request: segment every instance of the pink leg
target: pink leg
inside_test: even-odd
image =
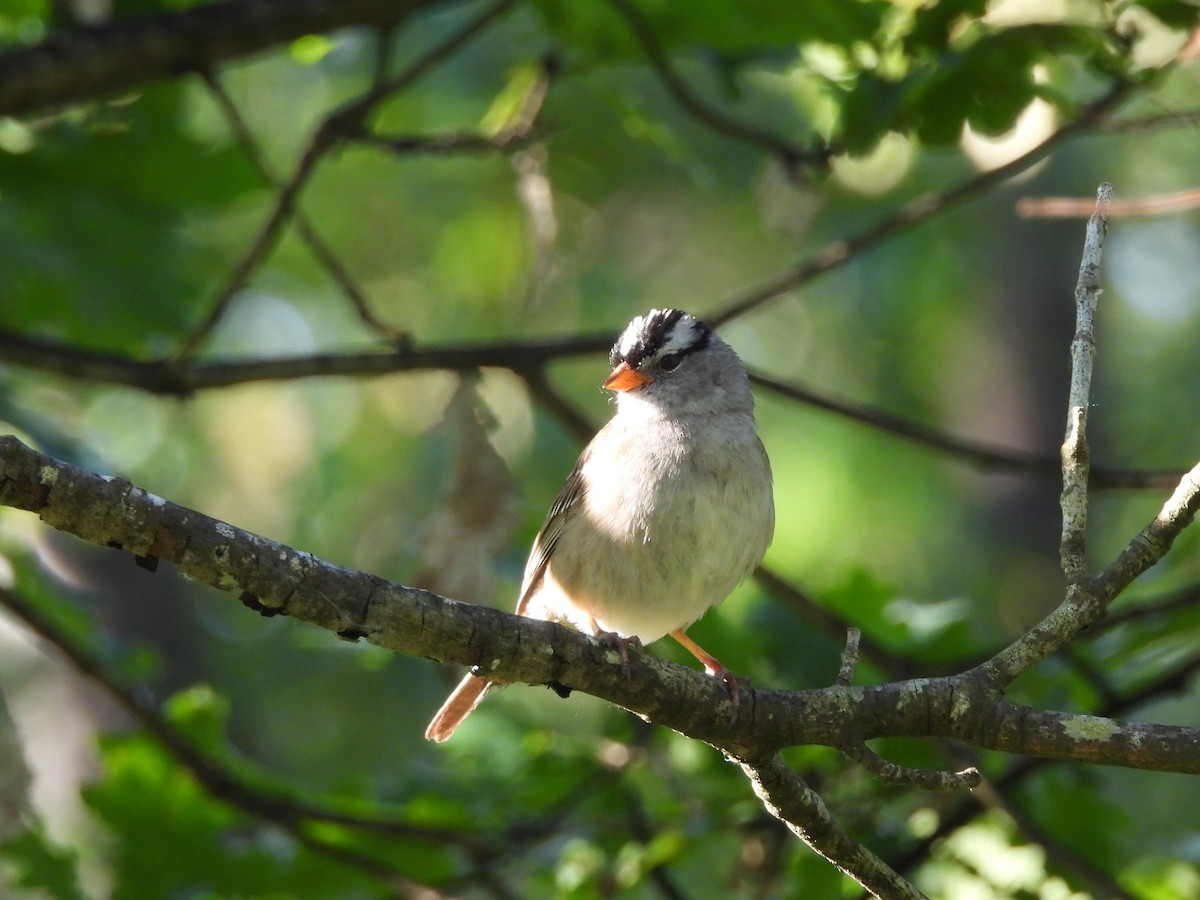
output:
[[[681,629],[677,629],[669,634],[704,665],[707,674],[723,683],[727,688],[730,694],[731,705],[730,726],[736,723],[740,707],[741,683],[745,682],[749,687],[749,678],[735,675],[719,661],[686,635]]]

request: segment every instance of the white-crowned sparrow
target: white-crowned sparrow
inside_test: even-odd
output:
[[[670,634],[698,658],[710,674],[728,682],[737,704],[736,683],[726,668],[687,637],[682,631],[723,599],[762,559],[773,535],[774,513],[770,464],[756,430],[749,380],[737,354],[702,322],[678,310],[665,309],[634,318],[613,347],[610,358],[613,369],[603,386],[616,392],[617,412],[584,450],[553,505],[532,547],[515,613],[563,623],[592,634],[608,634],[649,643]],[[439,710],[426,730],[427,739],[446,741],[493,685],[484,678],[468,674]]]

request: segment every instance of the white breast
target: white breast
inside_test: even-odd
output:
[[[551,558],[545,586],[531,606],[532,614],[568,621],[583,629],[595,627],[650,643],[677,628],[685,628],[726,597],[761,560],[770,541],[774,519],[769,465],[749,415],[724,415],[716,428],[710,420],[700,432],[711,436],[700,442],[677,431],[674,439],[648,442],[641,428],[607,426],[596,438],[582,470],[588,488],[581,504],[564,529]]]

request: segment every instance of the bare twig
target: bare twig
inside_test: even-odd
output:
[[[1061,449],[1063,486],[1061,495],[1062,523],[1060,554],[1061,565],[1069,585],[1077,583],[1086,573],[1086,536],[1090,458],[1086,432],[1095,349],[1095,313],[1100,295],[1099,272],[1108,225],[1107,209],[1112,193],[1112,186],[1106,183],[1098,188],[1095,212],[1089,221],[1075,294],[1076,328],[1070,351],[1072,364],[1070,382],[1066,436]]]
[[[350,302],[361,321],[372,331],[392,342],[400,340],[401,332],[379,319],[372,310],[366,296],[328,244],[320,237],[311,221],[302,209],[296,208],[293,214],[294,225],[298,234]],[[263,181],[278,192],[282,187],[266,160],[240,111],[218,77],[212,71],[205,71],[202,75],[209,90],[228,123],[243,152]]]
[[[1177,537],[1193,520],[1200,505],[1200,463],[1186,475],[1155,518],[1133,538],[1122,553],[1099,575],[1076,582],[1068,591],[1066,600],[1035,627],[978,668],[979,674],[996,685],[1003,686],[1054,652],[1102,616],[1113,599],[1137,577],[1166,554]]]
[[[1088,633],[1087,637],[1098,636],[1130,622],[1150,618],[1161,618],[1178,610],[1200,606],[1200,584],[1193,583],[1174,591],[1150,598],[1142,598],[1136,603],[1111,612],[1101,621],[1092,626]]]
[[[884,782],[914,787],[932,792],[948,792],[975,788],[983,781],[980,772],[973,766],[957,772],[949,772],[921,769],[899,765],[888,761],[862,742],[851,740],[843,744],[839,749],[869,772]]]
[[[1103,133],[1114,134],[1136,134],[1168,128],[1175,128],[1192,125],[1200,122],[1200,110],[1193,109],[1146,115],[1116,117],[1098,124],[1098,130]]]
[[[347,140],[379,147],[399,154],[421,152],[439,154],[458,152],[482,152],[501,151],[518,146],[528,140],[534,131],[538,118],[549,92],[552,77],[559,67],[553,55],[542,59],[539,73],[531,82],[508,121],[491,134],[476,130],[453,131],[429,135],[384,135],[373,131],[361,130],[347,136]]]
[[[1107,214],[1110,218],[1160,215],[1172,212],[1192,210],[1200,206],[1200,189],[1190,189],[1173,193],[1126,200],[1112,200],[1107,207]],[[1088,217],[1094,214],[1096,205],[1093,199],[1062,197],[1022,198],[1016,205],[1016,214],[1028,218],[1075,218]]]
[[[1163,557],[1181,531],[1191,522],[1200,506],[1200,463],[1184,476],[1160,512],[1098,577],[1087,577],[1085,561],[1089,456],[1085,437],[1094,353],[1094,316],[1100,292],[1098,274],[1107,227],[1105,209],[1112,187],[1103,183],[1098,191],[1097,208],[1088,228],[1076,292],[1077,324],[1071,347],[1072,366],[1066,435],[1062,449],[1063,470],[1061,560],[1068,583],[1067,595],[1062,604],[1034,628],[975,670],[997,687],[1001,687],[1066,644],[1073,637],[1103,615],[1114,598],[1152,564]]]
[[[848,686],[852,683],[858,660],[862,631],[856,627],[848,627],[846,634],[846,642],[842,652],[839,670],[835,680],[835,685]]]
[[[773,600],[789,610],[807,625],[817,628],[832,641],[842,640],[853,625],[850,621],[833,611],[766,565],[759,567],[754,574],[755,581]],[[912,660],[876,641],[868,634],[862,634],[860,629],[859,656],[892,678],[910,677],[916,674],[931,674],[929,665],[918,665]],[[952,671],[961,671],[961,667],[954,667]],[[936,672],[944,672],[944,668],[938,668]]]
[[[312,176],[319,161],[348,136],[360,132],[364,122],[380,101],[411,85],[483,32],[514,5],[515,0],[496,0],[479,15],[417,59],[401,74],[375,82],[367,92],[344,104],[324,119],[314,132],[289,177],[279,190],[268,218],[213,300],[206,315],[182,343],[176,353],[176,360],[189,358],[210,335],[227,310],[230,303],[276,246],[285,225],[292,217],[300,192]]]
[[[216,358],[178,362],[170,360],[136,360],[122,354],[92,350],[48,338],[14,334],[0,327],[0,360],[66,376],[101,383],[124,385],[155,394],[178,396],[250,382],[336,376],[368,376],[429,369],[463,370],[484,367],[507,368],[519,374],[542,366],[549,360],[596,353],[611,347],[611,335],[581,335],[533,340],[396,348],[386,352],[374,351],[306,354],[263,358]]]

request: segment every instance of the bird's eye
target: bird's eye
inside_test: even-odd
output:
[[[663,372],[670,372],[676,369],[682,361],[682,355],[679,353],[667,353],[658,362],[658,369]]]

